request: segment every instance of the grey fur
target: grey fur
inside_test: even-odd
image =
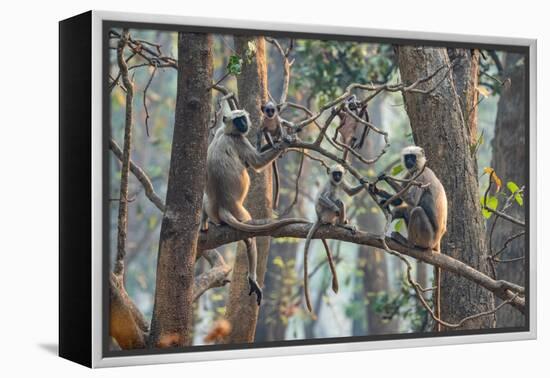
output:
[[[317,217],[316,221],[310,229],[306,238],[304,253],[304,291],[307,309],[312,313],[312,308],[309,294],[308,283],[308,252],[311,240],[321,225],[331,224],[341,226],[355,233],[356,229],[354,226],[350,226],[346,217],[346,209],[344,204],[340,199],[342,191],[351,196],[358,194],[364,187],[363,183],[356,187],[352,187],[345,181],[344,176],[345,170],[341,165],[335,164],[329,168],[329,179],[318,195],[315,208]],[[333,276],[333,289],[336,293],[338,286],[336,272],[331,264],[331,269]],[[327,243],[323,240],[329,262],[333,260],[329,248]],[[339,181],[335,180],[334,174],[339,172],[341,177]]]
[[[302,219],[287,219],[262,225],[253,225],[244,223],[252,219],[244,205],[244,201],[249,191],[250,180],[247,168],[251,168],[258,172],[266,167],[281,154],[288,145],[288,141],[284,139],[274,148],[262,153],[258,153],[246,137],[248,130],[240,131],[235,127],[233,120],[244,116],[250,126],[250,122],[247,111],[241,110],[227,111],[220,119],[220,124],[212,141],[208,148],[207,159],[207,183],[203,202],[202,231],[207,231],[207,220],[217,224],[226,224],[238,230],[249,232],[271,231],[285,225],[295,223],[306,223]],[[259,301],[261,297],[261,290],[256,282],[257,256],[255,238],[250,238],[247,242],[248,270],[248,276],[252,291],[256,292]]]

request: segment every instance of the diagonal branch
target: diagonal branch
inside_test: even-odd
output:
[[[510,304],[521,312],[525,314],[525,298],[518,295],[523,295],[525,291],[524,287],[502,280],[495,280],[462,262],[442,253],[407,247],[390,238],[384,238],[378,235],[362,231],[353,233],[346,229],[336,226],[321,226],[315,235],[315,239],[332,239],[370,246],[381,249],[385,249],[385,245],[400,253],[461,276],[479,285],[492,292],[504,301],[510,301]],[[282,227],[272,232],[260,232],[250,233],[236,230],[226,226],[217,226],[211,225],[206,235],[199,235],[199,249],[211,249],[222,245],[252,237],[263,236],[270,236],[276,238],[306,238],[312,224],[295,224]],[[255,225],[267,222],[256,220]]]
[[[129,160],[130,170],[139,181],[145,189],[145,193],[147,197],[163,214],[165,210],[165,206],[162,200],[155,191],[151,181],[144,171],[137,165],[131,160]],[[122,161],[122,151],[115,141],[112,138],[110,141],[110,148],[112,152],[116,155],[118,159]]]

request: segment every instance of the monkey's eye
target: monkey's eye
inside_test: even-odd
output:
[[[339,182],[341,180],[342,176],[342,172],[336,171],[337,172],[333,172],[333,179],[337,182]]]
[[[266,115],[269,115],[267,116],[272,117],[274,115],[275,111],[275,109],[273,108],[267,108],[265,111]]]

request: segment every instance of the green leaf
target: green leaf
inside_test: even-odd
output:
[[[520,193],[516,193],[514,197],[517,203],[521,206],[523,206],[523,198],[521,194]]]
[[[395,224],[394,229],[396,232],[399,232],[402,227],[404,222],[403,223],[403,219],[399,219]]]
[[[240,75],[242,71],[242,59],[237,55],[231,55],[228,62],[227,67],[226,67],[229,73],[236,76],[236,75]]]
[[[494,196],[489,196],[488,195],[486,203],[485,201],[485,197],[481,197],[481,203],[483,207],[482,209],[482,213],[485,218],[487,219],[491,218],[492,213],[487,209],[496,210],[498,206],[498,198]]]
[[[391,175],[394,176],[398,175],[398,174],[404,170],[404,168],[402,164],[398,164],[392,168]]]
[[[516,193],[519,189],[518,185],[514,182],[512,181],[510,181],[506,183],[507,187],[512,194]]]

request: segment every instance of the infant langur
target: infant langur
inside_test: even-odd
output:
[[[259,153],[270,148],[274,148],[276,144],[280,142],[283,138],[287,136],[292,129],[293,125],[280,117],[279,113],[281,109],[280,105],[276,105],[272,101],[268,101],[266,104],[261,106],[262,116],[262,121],[259,129],[256,135],[256,148]],[[277,209],[279,204],[279,191],[280,183],[278,167],[275,159],[272,163],[273,177],[273,183],[274,187],[273,192],[273,209]],[[265,136],[267,144],[262,146],[262,141]]]
[[[312,312],[308,286],[308,251],[311,240],[321,225],[335,225],[343,227],[355,233],[357,228],[349,225],[346,216],[346,209],[344,204],[341,200],[342,191],[352,197],[363,189],[366,182],[361,178],[360,183],[357,187],[350,187],[343,178],[345,171],[341,165],[335,164],[328,170],[329,179],[318,195],[315,208],[317,219],[309,231],[306,239],[304,253],[304,291],[307,309]],[[328,245],[324,239],[323,240],[333,277],[332,288],[335,293],[338,289],[338,283],[336,273]]]
[[[407,240],[397,233],[391,235],[406,246],[432,250],[440,253],[441,245],[441,240],[446,231],[447,215],[447,199],[444,187],[433,171],[425,165],[426,161],[424,150],[420,147],[410,146],[403,149],[401,156],[403,164],[408,171],[404,178],[408,180],[413,180],[421,186],[415,185],[411,186],[408,190],[389,204],[386,203],[393,195],[373,186],[374,194],[382,198],[381,205],[392,206],[391,212],[393,219],[403,218],[407,226]],[[435,270],[436,291],[434,294],[435,316],[440,317],[440,282],[441,276],[440,269]],[[397,193],[402,191],[404,187],[390,177],[382,175],[378,178],[387,182]],[[436,329],[441,330],[438,322]]]
[[[250,125],[249,114],[244,110],[230,110],[226,106],[223,117],[218,118],[220,123],[213,139],[208,148],[207,157],[207,182],[203,202],[202,231],[208,231],[208,221],[218,224],[226,224],[240,231],[253,232],[271,231],[282,226],[293,223],[306,223],[302,219],[287,219],[260,225],[255,225],[244,223],[252,219],[250,214],[244,206],[244,201],[249,191],[250,179],[246,168],[250,167],[256,171],[264,169],[280,155],[288,145],[288,141],[284,139],[272,149],[259,154],[246,137]],[[257,252],[255,238],[244,239],[247,248],[248,266],[248,280],[250,287],[250,295],[255,292],[259,306],[262,296],[262,292],[257,282],[256,274],[257,264]]]

